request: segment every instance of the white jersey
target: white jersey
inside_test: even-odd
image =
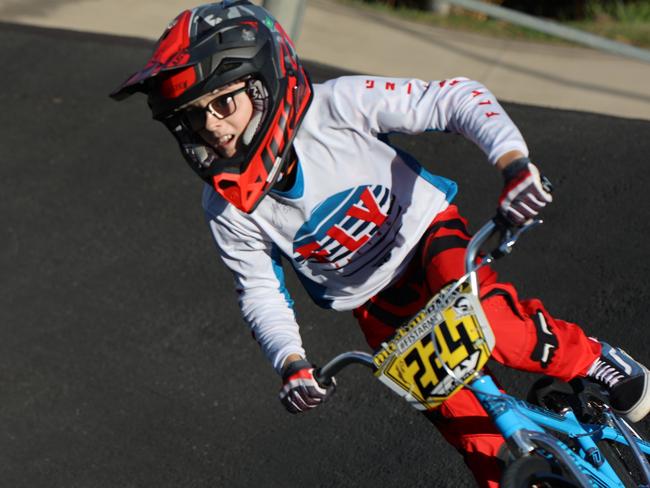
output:
[[[245,214],[226,202],[207,184],[204,190],[203,206],[221,257],[234,276],[242,314],[275,369],[279,372],[285,357],[293,352],[305,356],[293,311],[292,302],[284,284],[281,257],[289,261],[314,301],[321,306],[338,310],[350,310],[361,305],[395,280],[405,268],[419,240],[436,215],[447,207],[456,192],[456,183],[426,171],[414,159],[382,141],[380,136],[393,132],[413,134],[433,130],[460,133],[478,144],[492,163],[508,151],[528,152],[521,134],[492,95],[483,85],[465,78],[428,82],[418,80],[355,76],[339,78],[314,87],[314,97],[294,140],[298,163],[296,182],[291,190],[285,193],[271,191],[251,214]]]

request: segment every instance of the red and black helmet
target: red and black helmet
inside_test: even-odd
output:
[[[176,137],[187,161],[195,172],[228,201],[244,212],[251,213],[276,181],[284,165],[297,129],[312,99],[311,83],[297,56],[292,42],[280,25],[266,10],[247,1],[239,0],[208,4],[184,11],[173,20],[158,41],[152,57],[143,69],[135,73],[110,96],[120,101],[136,92],[146,93],[154,119],[162,121]],[[190,102],[218,88],[243,79],[248,80],[251,91],[264,97],[263,117],[258,122],[257,129],[241,155],[224,159],[185,123],[180,109]]]

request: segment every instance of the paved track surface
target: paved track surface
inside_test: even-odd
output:
[[[200,183],[182,161],[164,126],[151,122],[143,97],[116,104],[105,95],[146,60],[152,46],[145,41],[5,25],[0,26],[4,87],[0,94],[0,146],[3,152],[0,177],[0,485],[10,487],[374,487],[471,486],[461,461],[422,418],[358,368],[340,374],[337,396],[319,411],[302,416],[286,415],[276,398],[278,381],[240,320],[230,277],[216,256],[200,208]],[[524,240],[515,255],[499,264],[504,279],[516,281],[523,296],[541,295],[555,314],[585,324],[590,332],[623,346],[649,364],[648,257],[650,122],[506,104],[544,169],[556,184],[555,202],[546,214],[547,224]],[[501,183],[472,144],[457,136],[433,135],[394,139],[432,170],[456,179],[462,190],[457,200],[476,227],[489,217]],[[313,360],[320,362],[348,348],[363,348],[363,340],[350,315],[317,309],[289,276],[304,339]],[[533,376],[497,369],[508,389],[523,393]],[[309,64],[316,81],[339,74],[335,69]]]

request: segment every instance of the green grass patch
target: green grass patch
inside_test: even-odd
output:
[[[584,21],[566,22],[568,26],[573,27],[620,42],[646,48],[650,48],[650,22],[619,22],[608,20],[601,20],[599,21]]]
[[[630,2],[624,2],[620,0],[605,1],[601,0],[590,0],[586,6],[586,20],[567,22],[569,26],[618,41],[642,47],[650,47],[650,1]]]
[[[354,0],[336,0],[340,3],[351,5],[379,13],[398,17],[402,19],[438,27],[475,33],[498,38],[503,38],[568,45],[574,43],[530,29],[487,17],[482,14],[464,11],[454,8],[451,14],[444,16],[425,11],[401,7],[393,8],[383,3]],[[650,49],[650,1],[628,4],[620,2],[604,2],[595,0],[588,3],[587,8],[588,20],[558,22],[565,25],[621,42]]]
[[[641,23],[650,23],[650,2],[645,0],[634,2],[625,2],[621,0],[611,0],[607,1],[601,0],[589,0],[586,4],[586,18],[594,20],[603,19],[603,18],[628,24]]]

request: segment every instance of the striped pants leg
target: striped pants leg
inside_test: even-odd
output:
[[[487,266],[479,271],[482,306],[494,332],[496,344],[491,357],[504,365],[525,371],[542,373],[564,380],[585,375],[591,364],[600,354],[600,344],[586,336],[579,326],[552,317],[539,299],[520,300],[514,287],[510,284],[498,282],[496,273]],[[397,282],[385,289],[353,311],[369,344],[374,349],[393,335],[396,328],[406,323],[440,288],[464,275],[465,250],[470,239],[465,220],[454,205],[450,205],[445,211],[437,215],[420,242],[415,255],[407,269]],[[481,487],[497,487],[502,465],[497,455],[504,441],[472,393],[462,390],[437,409],[425,414],[447,440],[459,451]]]

